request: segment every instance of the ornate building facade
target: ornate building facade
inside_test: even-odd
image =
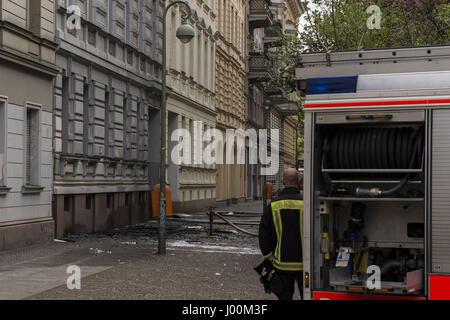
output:
[[[169,162],[167,177],[171,190],[174,212],[189,212],[196,211],[215,205],[216,195],[216,165],[207,165],[202,161],[201,152],[196,146],[203,146],[202,137],[202,132],[215,127],[217,114],[215,105],[216,87],[215,81],[216,49],[216,40],[215,36],[217,16],[216,0],[190,0],[189,4],[192,10],[192,15],[188,22],[195,28],[196,35],[189,44],[184,44],[177,40],[175,35],[185,9],[183,6],[176,5],[169,10],[167,18],[167,27],[168,77],[167,82],[170,89],[167,105],[168,115]],[[173,163],[171,151],[179,139],[172,141],[171,136],[177,129],[186,129],[190,134],[181,139],[190,139],[191,154],[189,163]],[[176,157],[183,156],[179,153]],[[201,161],[193,161],[197,158]]]
[[[266,83],[272,78],[277,76],[275,62],[280,58],[275,47],[280,44],[277,34],[287,30],[286,17],[287,13],[291,14],[301,14],[301,2],[296,3],[298,11],[293,10],[289,11],[287,2],[283,0],[248,0],[248,7],[248,71],[248,105],[246,113],[246,127],[258,129],[265,128],[279,130],[279,153],[278,174],[267,176],[267,181],[272,184],[273,193],[278,193],[282,188],[282,175],[285,168],[296,164],[291,162],[295,157],[295,143],[292,143],[292,134],[296,131],[294,127],[296,122],[292,116],[297,115],[296,95],[283,92],[282,87],[267,88]],[[263,178],[260,174],[261,164],[256,165],[246,164],[246,193],[248,198],[261,198],[263,187]],[[271,140],[271,135],[269,130],[269,145]],[[290,17],[292,21],[296,17]]]
[[[298,121],[297,117],[298,111],[296,93],[287,93],[279,88],[269,88],[266,93],[272,104],[268,124],[269,128],[280,130],[280,149],[279,170],[277,175],[269,176],[267,180],[273,185],[273,192],[278,193],[283,189],[282,178],[284,170],[295,166],[297,149],[296,145]],[[274,23],[271,30],[265,29],[264,42],[268,47],[268,55],[275,61],[280,59],[276,53],[276,49],[272,47],[277,44],[273,40],[272,33],[275,28],[279,31],[292,36],[297,36],[299,19],[303,12],[303,7],[300,0],[271,0],[270,7],[274,17]]]
[[[53,104],[52,91],[53,81],[57,71],[55,63],[54,22],[54,2],[50,0],[0,0],[0,251],[46,242],[53,239],[54,231],[54,222],[52,216],[52,171],[53,167],[52,148],[52,132],[53,128],[52,113]]]
[[[217,4],[218,17],[216,39],[216,95],[217,127],[225,137],[226,129],[240,129],[245,130],[245,115],[246,97],[245,90],[246,68],[245,59],[246,29],[245,0],[219,0]],[[244,188],[245,184],[245,166],[236,162],[233,164],[221,164],[217,165],[217,177],[216,198],[218,202],[235,202],[245,199],[245,192]],[[226,144],[224,144],[224,155],[226,152]]]
[[[253,129],[258,130],[264,128],[265,124],[264,102],[265,98],[262,88],[264,81],[269,79],[272,71],[271,66],[271,62],[266,53],[264,46],[264,28],[273,25],[273,16],[269,6],[271,0],[248,0],[246,3],[246,22],[247,36],[246,41],[247,77],[246,81],[247,103],[245,111],[245,117],[246,129]],[[250,164],[247,157],[245,168],[245,188],[246,198],[250,198],[254,199],[261,198],[263,187],[263,178],[260,174],[261,166],[259,162],[256,164]],[[246,147],[247,153],[249,153],[248,147]]]
[[[287,169],[295,166],[297,159],[297,141],[299,134],[299,128],[298,117],[295,115],[286,117],[284,121],[284,168]],[[300,0],[286,0],[284,7],[284,31],[288,34],[295,36],[298,34],[299,20],[305,11],[303,5]],[[297,100],[297,96],[292,98]]]
[[[162,18],[164,0],[115,0],[109,1],[71,0],[67,1],[56,1],[56,37],[59,47],[56,60],[59,71],[54,88],[54,203],[53,212],[56,222],[56,235],[61,236],[67,233],[84,233],[104,230],[112,227],[138,223],[148,220],[151,215],[149,189],[159,181],[160,115],[160,87],[162,55]],[[71,27],[68,22],[80,15],[79,26]]]

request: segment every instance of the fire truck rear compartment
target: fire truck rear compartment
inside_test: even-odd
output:
[[[314,138],[314,198],[315,207],[314,232],[321,241],[314,243],[314,289],[344,292],[358,292],[369,291],[380,294],[420,295],[424,293],[425,267],[424,256],[425,208],[424,204],[425,192],[425,179],[424,160],[426,140],[425,133],[425,116],[423,111],[412,112],[372,113],[329,113],[317,114]],[[381,287],[375,284],[377,271],[381,278]]]

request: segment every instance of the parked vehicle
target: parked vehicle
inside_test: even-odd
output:
[[[300,66],[296,71],[299,88],[306,93],[305,114],[304,160],[305,166],[303,247],[304,257],[304,298],[309,299],[450,299],[450,46],[440,46],[311,54],[300,55]]]

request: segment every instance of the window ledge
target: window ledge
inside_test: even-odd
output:
[[[37,194],[41,193],[44,189],[44,187],[38,186],[22,186],[22,194]]]
[[[0,186],[0,196],[4,196],[4,195],[8,194],[11,189],[10,187]]]

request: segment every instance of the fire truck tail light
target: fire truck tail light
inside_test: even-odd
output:
[[[304,280],[305,288],[309,288],[310,287],[309,280],[309,274],[310,273],[306,272],[304,274],[305,282]]]

